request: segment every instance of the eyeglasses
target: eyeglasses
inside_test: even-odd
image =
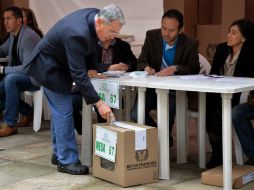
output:
[[[120,34],[120,33],[108,28],[107,26],[107,34],[110,36],[114,36],[114,37]]]
[[[112,30],[108,30],[108,32],[111,36],[112,35],[116,36],[120,34],[119,32],[116,32]]]

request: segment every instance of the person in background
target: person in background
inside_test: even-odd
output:
[[[31,79],[26,73],[24,64],[29,58],[32,52],[36,45],[40,41],[40,37],[30,28],[22,24],[22,12],[20,8],[16,7],[10,7],[4,10],[4,24],[6,29],[10,34],[9,38],[0,46],[0,57],[8,57],[8,66],[0,66],[0,75],[4,77],[0,82],[0,97],[2,102],[5,102],[5,106],[4,121],[0,126],[0,137],[3,137],[15,134],[17,133],[17,125],[18,113],[21,112],[24,116],[32,118],[32,110],[30,106],[20,99],[20,93],[24,91],[32,91],[37,90],[40,88],[32,84]]]
[[[43,34],[41,30],[39,29],[36,18],[33,11],[31,9],[22,7],[21,10],[22,10],[23,20],[23,25],[29,26],[32,30],[34,30],[42,39],[43,35]],[[24,108],[20,108],[20,112],[21,116],[19,120],[19,121],[16,126],[19,127],[26,127],[30,125],[33,119],[31,114],[27,116],[28,115],[23,115],[22,109],[24,109]],[[30,104],[25,104],[26,108],[25,109],[29,109],[30,110],[29,113],[32,113],[32,107],[28,105]]]
[[[39,27],[34,13],[32,9],[31,11],[31,9],[22,7],[21,10],[22,10],[23,18],[23,24],[30,27],[33,30],[42,38],[43,36],[43,34]]]
[[[254,24],[249,21],[244,19],[240,19],[233,22],[229,28],[229,31],[227,35],[227,42],[222,43],[218,45],[216,49],[210,74],[229,76],[240,77],[254,77],[254,36],[253,37],[254,29]],[[209,169],[221,165],[223,160],[222,155],[222,106],[221,95],[213,93],[207,93],[206,118],[206,128],[209,138],[212,149],[212,154],[206,166]],[[239,104],[240,97],[241,93],[233,94],[232,103],[232,107],[233,107]]]
[[[161,24],[161,28],[147,31],[145,41],[140,55],[137,64],[138,70],[143,70],[147,71],[149,75],[155,75],[159,77],[163,77],[168,76],[175,75],[198,74],[200,69],[198,53],[198,41],[182,32],[183,22],[183,17],[182,13],[175,9],[171,9],[164,13],[162,17]],[[147,88],[146,92],[145,115],[145,124],[147,125],[156,127],[157,123],[154,121],[150,115],[150,111],[157,108],[157,97],[156,93],[154,89]],[[174,117],[176,110],[176,98],[175,91],[170,91],[169,96],[169,116],[170,146],[174,145],[173,144],[173,139],[171,134],[174,121]],[[132,120],[137,121],[137,99],[132,111]]]
[[[239,138],[243,151],[248,158],[248,159],[245,163],[245,165],[250,165],[254,166],[254,129],[250,120],[254,120],[254,91],[250,91],[248,98],[248,100],[246,103],[235,106],[232,111],[232,119],[235,130]]]
[[[33,111],[33,109],[30,105],[26,103],[22,100],[20,100],[19,111],[20,115],[19,122],[15,125],[18,127],[26,127],[30,125],[32,123],[33,119],[32,115]],[[38,27],[37,21],[33,11],[31,9],[27,8],[21,8],[22,12],[23,20],[23,25],[28,26],[38,34],[41,38],[43,37],[43,33],[41,31]],[[5,102],[3,99],[0,103],[1,103],[0,110],[1,111],[5,110]],[[8,39],[7,37],[6,40]],[[9,35],[8,36],[9,38]]]
[[[129,44],[121,39],[116,37],[102,42],[100,40],[97,44],[97,62],[95,66],[94,64],[94,69],[88,70],[89,77],[94,78],[102,77],[102,75],[98,75],[98,72],[113,71],[132,71],[136,70],[137,59],[133,53]],[[82,97],[80,93],[77,89],[74,89],[72,93],[73,104],[74,126],[78,133],[82,135],[82,117],[80,113],[82,109]],[[107,121],[101,117],[97,109],[95,109],[97,113],[97,118],[99,123],[103,123]]]
[[[22,10],[23,20],[23,24],[30,27],[32,29],[42,38],[43,36],[43,34],[41,30],[39,29],[36,18],[34,13],[31,9],[22,7],[21,10]],[[4,38],[3,42],[4,42],[8,39],[10,34],[8,33]]]
[[[33,52],[29,61],[26,66],[29,75],[35,79],[35,81],[43,86],[44,93],[48,101],[49,106],[51,110],[51,124],[53,153],[51,160],[53,164],[57,164],[57,170],[60,172],[77,175],[89,174],[89,167],[80,164],[75,135],[73,117],[73,109],[71,93],[73,81],[85,100],[87,104],[94,104],[97,108],[101,116],[109,121],[112,112],[108,105],[101,100],[94,88],[87,73],[87,68],[96,63],[95,57],[96,53],[96,45],[98,41],[107,41],[117,35],[124,24],[124,16],[120,8],[113,4],[100,9],[92,8],[80,9],[66,16],[57,22],[47,33],[36,47]]]

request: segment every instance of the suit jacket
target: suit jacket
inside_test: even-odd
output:
[[[233,76],[238,77],[254,77],[254,56],[253,51],[254,53],[254,48],[250,47],[245,42],[242,47],[236,64],[235,69]],[[211,70],[210,74],[223,75],[224,75],[224,69],[225,61],[228,56],[229,55],[231,50],[229,46],[227,46],[227,43],[222,43],[218,45],[218,46],[215,53]],[[237,93],[233,95],[232,102],[233,107],[239,103],[241,93]],[[221,99],[220,96],[219,99]]]
[[[99,101],[99,97],[93,87],[87,74],[87,66],[90,65],[95,64],[95,48],[98,40],[96,35],[95,26],[95,15],[100,11],[97,9],[90,8],[86,9],[83,9],[73,12],[62,19],[55,24],[37,46],[33,53],[30,60],[27,65],[29,74],[39,83],[43,86],[53,91],[60,93],[70,93],[73,81],[75,82],[79,90],[88,104],[94,103]]]
[[[200,69],[200,67],[198,55],[198,45],[197,41],[190,37],[182,33],[178,37],[178,39],[176,47],[176,52],[174,60],[174,65],[178,65],[178,70],[176,74],[182,75],[185,74],[198,74]],[[138,59],[138,70],[140,70],[144,69],[148,65],[153,68],[157,72],[161,70],[163,44],[163,41],[161,31],[160,29],[153,29],[155,30],[151,30],[147,31],[145,41],[140,55]]]
[[[121,62],[125,64],[129,67],[128,71],[132,71],[136,70],[137,62],[137,60],[131,49],[130,44],[118,38],[115,38],[115,44],[112,46],[113,50],[112,60],[112,64],[119,64],[117,63]],[[103,48],[99,45],[98,44],[96,49],[97,51],[97,62],[94,68],[92,69],[95,69],[100,72],[103,72],[108,70],[108,68],[111,64],[109,64],[101,63],[102,58],[102,54]]]
[[[14,41],[14,37],[11,33],[9,37],[0,47],[0,57],[7,57],[8,55],[8,64],[5,68],[5,74],[14,73],[25,73],[24,69],[24,63],[27,62],[27,61],[35,47],[40,40],[41,38],[32,29],[28,27],[23,25],[20,30],[18,38],[17,48],[17,52],[19,60],[21,64],[22,65],[12,65],[12,50]]]

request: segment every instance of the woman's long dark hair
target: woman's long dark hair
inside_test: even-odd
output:
[[[21,8],[21,9],[25,14],[27,18],[28,22],[27,23],[28,26],[32,29],[41,37],[43,37],[43,34],[41,30],[39,29],[37,21],[34,13],[31,9],[27,8],[23,8],[25,7]]]
[[[241,33],[245,39],[244,44],[251,47],[254,47],[254,23],[246,19],[240,19],[235,21],[231,24],[230,29],[233,26],[238,26],[239,29]]]

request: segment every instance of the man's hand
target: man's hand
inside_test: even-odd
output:
[[[154,75],[155,74],[155,70],[151,67],[150,66],[146,66],[144,70],[149,74],[147,75]]]
[[[111,65],[109,66],[108,71],[127,71],[129,69],[128,65],[125,64],[120,62],[121,63]]]
[[[164,69],[163,68],[160,72],[156,73],[156,76],[162,77],[166,76],[170,76],[174,74],[176,71],[176,66],[171,66],[169,67],[168,67]]]
[[[88,76],[91,78],[98,78],[103,79],[108,77],[104,75],[100,73],[99,73],[95,70],[88,70]]]
[[[88,70],[88,76],[91,78],[95,78],[98,74],[99,73],[95,70]]]
[[[113,120],[115,120],[115,117],[112,111],[108,105],[106,104],[101,100],[100,100],[95,104],[98,110],[100,115],[101,115],[101,117],[107,120],[107,123],[109,123]]]

